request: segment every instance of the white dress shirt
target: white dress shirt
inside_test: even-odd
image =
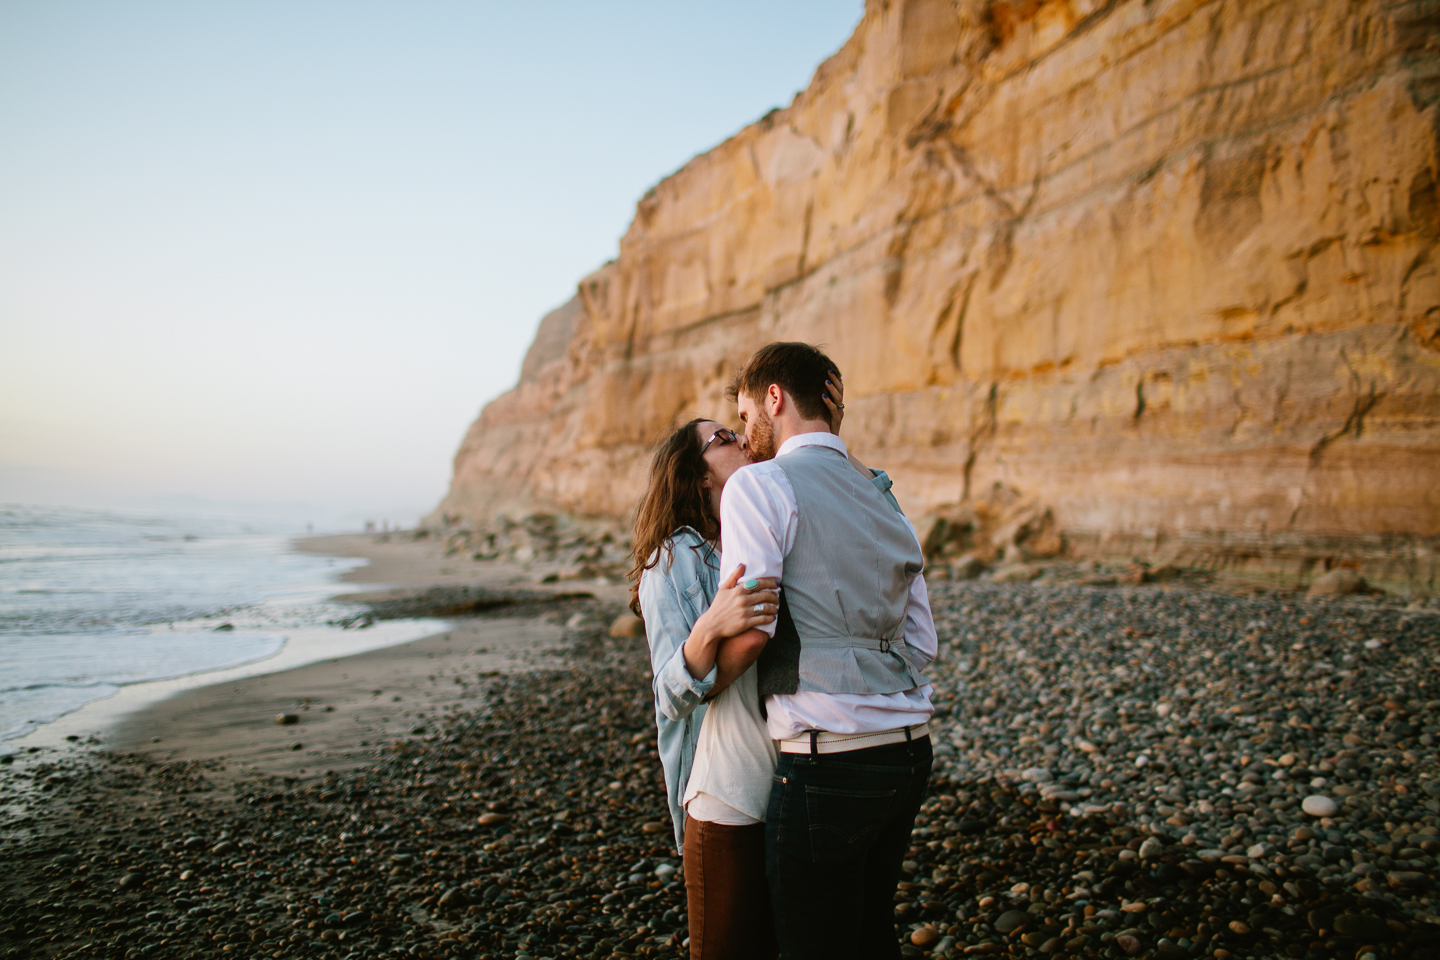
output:
[[[826,446],[848,457],[844,441],[826,431],[793,436],[780,447],[775,460],[745,466],[732,475],[725,486],[721,500],[722,553],[720,575],[721,583],[743,562],[745,579],[773,577],[784,587],[784,560],[793,546],[798,522],[798,505],[790,481],[776,460],[804,446]],[[767,697],[768,731],[775,740],[795,739],[810,729],[842,734],[879,732],[924,723],[933,713],[928,685],[900,692],[879,694],[834,694],[809,691]],[[912,579],[907,604],[904,638],[922,667],[935,659],[938,643],[924,578],[918,574]],[[774,637],[775,623],[758,628]]]

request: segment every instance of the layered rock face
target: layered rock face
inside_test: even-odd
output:
[[[861,457],[891,471],[901,503],[915,516],[1015,500],[1044,507],[1045,542],[1076,553],[1154,551],[1320,567],[1364,563],[1367,575],[1434,583],[1440,542],[1440,194],[1440,19],[1427,4],[1298,0],[1284,3],[1177,0],[871,0],[854,35],[796,99],[664,179],[641,202],[616,259],[580,282],[576,299],[545,319],[518,387],[487,406],[464,440],[441,515],[477,519],[540,507],[622,518],[640,496],[653,442],[694,414],[735,422],[726,381],[755,347],[779,338],[823,344],[845,374],[847,414],[842,433]]]

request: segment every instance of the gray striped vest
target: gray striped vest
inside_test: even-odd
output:
[[[788,477],[797,500],[798,520],[794,544],[785,558],[780,612],[776,632],[758,662],[760,696],[811,691],[838,694],[892,693],[915,688],[927,682],[913,661],[903,638],[910,581],[923,571],[923,558],[914,534],[900,514],[835,448],[806,445],[773,461]]]

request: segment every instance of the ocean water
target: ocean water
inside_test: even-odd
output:
[[[354,612],[327,599],[341,590],[334,579],[365,561],[298,553],[290,545],[298,524],[255,516],[173,515],[0,505],[0,740],[11,740],[128,684],[200,674],[272,658],[285,648],[289,634]],[[430,625],[417,623],[411,634],[422,634]]]

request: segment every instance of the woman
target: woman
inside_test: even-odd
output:
[[[653,461],[649,486],[637,511],[631,607],[645,619],[652,660],[659,744],[677,845],[684,853],[689,906],[690,952],[694,960],[773,957],[777,952],[764,869],[764,813],[776,754],[760,714],[754,669],[739,670],[722,641],[774,620],[779,604],[773,580],[742,580],[743,566],[723,584],[717,583],[721,542],[719,503],[726,480],[751,460],[741,438],[713,420],[694,420],[679,428],[662,444]],[[843,399],[836,374],[831,385],[837,402],[825,398],[838,433]],[[884,472],[873,473],[851,459],[894,504]]]

